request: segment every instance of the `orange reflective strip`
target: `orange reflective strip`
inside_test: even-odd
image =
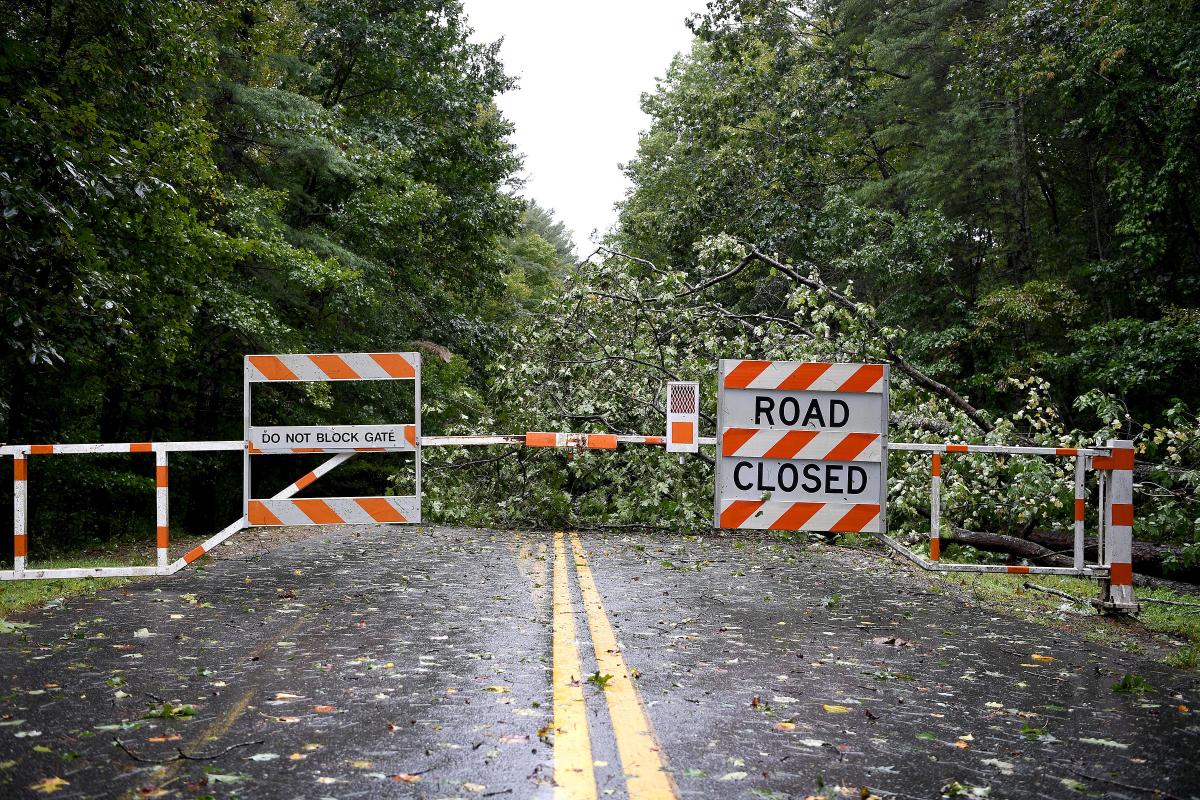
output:
[[[1111,468],[1115,470],[1132,470],[1134,467],[1134,450],[1131,448],[1119,448],[1112,451],[1112,461],[1113,465]]]
[[[940,559],[940,538],[931,538],[930,543],[930,560],[937,561]]]
[[[846,435],[839,444],[835,447],[825,456],[825,460],[842,461],[852,461],[870,445],[879,438],[879,434],[867,433],[852,433]]]
[[[283,522],[268,509],[261,501],[251,500],[248,505],[248,521],[250,525],[283,525]]]
[[[407,520],[401,513],[384,498],[356,498],[355,502],[376,521],[383,523],[402,523]]]
[[[731,428],[724,431],[722,437],[722,454],[725,456],[734,456],[741,447],[754,436],[757,430],[750,428]]]
[[[294,485],[298,490],[302,490],[309,485],[318,479],[319,476],[314,472],[309,472],[296,481]]]
[[[765,458],[776,458],[789,459],[793,457],[810,442],[816,437],[818,432],[814,431],[789,431],[777,442],[764,453]]]
[[[1078,450],[1074,448],[1056,448],[1055,454],[1061,456],[1078,456]]]
[[[152,442],[139,442],[137,443],[131,443],[129,447],[130,452],[152,452]]]
[[[964,453],[969,452],[969,446],[964,444],[950,444],[946,445],[946,452]]]
[[[879,506],[870,504],[857,504],[836,523],[830,529],[831,531],[842,532],[859,532],[879,514]]]
[[[756,501],[738,500],[731,503],[720,515],[720,528],[738,528],[757,511],[763,505],[764,501]]]
[[[1117,563],[1115,562],[1110,565],[1110,583],[1114,585],[1132,585],[1133,575],[1132,565],[1129,563]]]
[[[169,545],[169,526],[157,526],[157,548],[167,548]]]
[[[1028,574],[1030,571],[1030,567],[1026,566],[1006,566],[1006,571],[1011,574]]]
[[[771,524],[770,529],[775,530],[797,530],[823,507],[825,503],[811,503],[795,502],[775,521]]]
[[[556,447],[557,438],[555,433],[535,432],[527,432],[525,439],[525,446],[530,447]]]
[[[53,445],[40,444],[42,445],[32,445],[30,448],[30,453],[35,455],[40,454],[53,454]]]
[[[1121,526],[1132,526],[1134,519],[1134,508],[1132,503],[1111,503],[1111,521],[1112,525]]]
[[[308,517],[314,524],[341,524],[345,522],[327,503],[319,499],[292,500],[293,505]]]
[[[1081,521],[1085,519],[1086,503],[1085,499],[1076,499],[1075,502],[1074,520]]]
[[[864,392],[869,390],[882,379],[884,369],[882,365],[863,365],[852,376],[839,387],[838,391],[849,392]]]
[[[305,453],[322,453],[326,451],[321,448],[292,448],[289,452],[302,454]]]
[[[162,465],[156,466],[156,488],[167,488],[169,479],[168,470],[169,470],[168,466]]]
[[[724,384],[725,388],[747,388],[750,383],[770,365],[770,361],[761,361],[743,360],[726,376]]]
[[[258,448],[251,442],[247,442],[248,452],[252,454],[261,454],[263,451]]]
[[[941,477],[942,469],[942,461],[940,453],[934,453],[932,457],[931,470],[931,477]]]
[[[248,357],[250,362],[268,381],[279,380],[295,381],[299,379],[278,357],[266,355]]]
[[[354,452],[386,452],[386,448],[354,448]]]
[[[28,477],[28,462],[26,458],[22,457],[14,458],[14,481],[27,481]]]
[[[655,436],[647,436],[643,438],[643,443],[650,445],[658,445],[665,444],[665,437]]]
[[[783,380],[779,385],[778,389],[799,390],[807,389],[833,365],[826,363],[807,363],[801,365]]]
[[[331,379],[338,380],[349,380],[358,379],[362,377],[356,372],[339,356],[330,354],[331,355],[310,355],[308,359]]]
[[[671,436],[673,442],[680,444],[690,444],[694,443],[695,439],[694,431],[695,427],[693,423],[689,421],[672,421]]]
[[[410,445],[416,446],[416,432],[415,425],[407,425],[404,429],[404,436]]]
[[[398,354],[390,353],[388,354],[370,354],[371,359],[375,361],[379,366],[393,378],[414,378],[416,373],[412,364],[405,358]]]
[[[617,440],[616,435],[610,434],[588,434],[586,442],[589,449],[617,449]]]
[[[206,551],[202,546],[197,546],[186,553],[183,557],[184,562],[189,564],[195,561],[204,555]]]
[[[14,534],[14,557],[26,557],[28,553],[28,537],[24,534]]]

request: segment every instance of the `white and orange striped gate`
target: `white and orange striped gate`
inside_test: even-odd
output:
[[[245,439],[243,509],[247,526],[319,525],[369,523],[419,523],[421,519],[421,451],[420,428],[421,411],[420,354],[413,352],[372,353],[248,355],[244,359],[244,417]],[[386,381],[414,382],[413,421],[391,425],[291,426],[255,427],[251,420],[253,386],[261,383]],[[414,455],[414,495],[404,496],[301,498],[292,497],[355,453],[369,452],[408,452]],[[281,497],[252,498],[252,456],[275,454],[303,454],[330,453],[340,454],[296,481]]]

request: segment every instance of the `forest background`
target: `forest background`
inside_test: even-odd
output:
[[[519,162],[494,99],[512,85],[493,47],[469,43],[469,21],[454,0],[55,1],[36,3],[0,2],[0,243],[7,259],[0,281],[0,442],[241,439],[243,353],[419,350],[424,355],[424,433],[559,431],[660,433],[665,379],[699,379],[711,433],[716,359],[734,357],[892,362],[893,439],[1073,445],[1121,437],[1137,441],[1137,528],[1168,574],[1185,575],[1200,566],[1200,230],[1200,9],[1185,0],[825,0],[713,0],[690,24],[697,37],[642,102],[652,121],[626,171],[632,183],[617,224],[594,254],[577,254],[550,212],[520,197]],[[427,451],[425,518],[431,521],[493,525],[638,525],[701,528],[711,525],[711,460],[702,454],[679,463],[653,448],[576,455],[514,448]],[[150,534],[152,467],[125,456],[37,459],[31,472],[31,556]],[[946,461],[945,515],[968,533],[1044,541],[1070,526],[1070,466],[1048,461],[961,456]],[[308,385],[262,394],[254,421],[293,424],[408,421],[412,397],[385,387]],[[240,468],[231,454],[173,457],[172,524],[194,534],[211,532],[239,514]],[[890,523],[920,549],[927,524],[928,457],[892,454]],[[407,491],[410,470],[396,458],[357,457],[308,492]],[[282,456],[258,470],[263,487],[279,489],[311,466]]]

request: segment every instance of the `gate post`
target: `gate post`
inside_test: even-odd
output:
[[[27,512],[28,502],[28,452],[19,452],[14,455],[14,486],[13,501],[14,523],[13,533],[14,539],[14,576],[19,579],[25,574],[28,545],[28,516]]]
[[[1132,571],[1133,507],[1133,478],[1134,456],[1133,442],[1129,440],[1109,440],[1107,444],[1111,451],[1109,458],[1095,459],[1096,467],[1109,471],[1108,488],[1102,513],[1104,517],[1104,565],[1109,567],[1109,577],[1102,582],[1102,593],[1098,605],[1101,610],[1110,613],[1130,613],[1139,610],[1133,590]]]
[[[165,570],[169,565],[169,478],[168,453],[164,450],[158,448],[155,452],[156,460],[156,523],[157,565],[160,570]]]

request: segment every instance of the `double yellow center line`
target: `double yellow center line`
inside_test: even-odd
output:
[[[620,650],[594,580],[578,535],[571,533],[576,572],[598,670],[612,676],[604,690],[610,720],[626,780],[628,800],[677,800],[677,792],[635,685]],[[554,550],[555,556],[553,587],[553,682],[555,745],[554,770],[556,800],[594,800],[598,795],[592,756],[580,655],[578,645],[564,533],[555,532]]]

